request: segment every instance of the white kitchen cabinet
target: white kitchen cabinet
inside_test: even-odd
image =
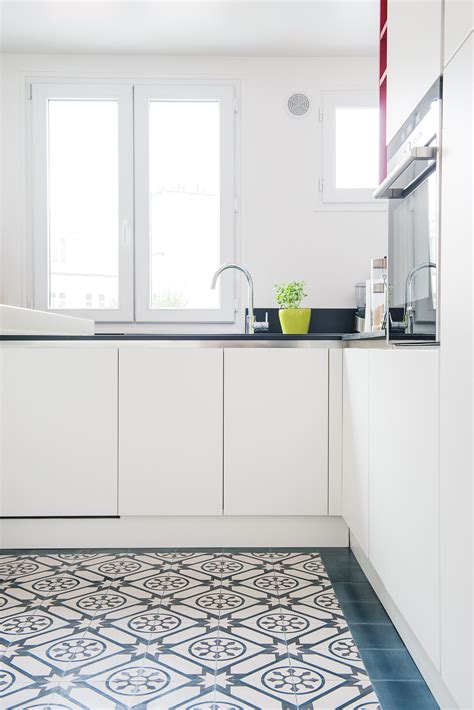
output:
[[[440,669],[439,589],[439,350],[426,348],[417,350],[370,350],[369,359],[369,558],[393,600],[437,669]]]
[[[473,473],[472,437],[473,433],[472,391],[473,371],[473,270],[473,218],[472,214],[474,155],[473,150],[474,41],[472,34],[449,63],[444,75],[442,178],[441,195],[441,243],[440,358],[440,464],[441,582],[441,666],[443,679],[461,709],[474,707],[472,671],[474,665],[473,638],[466,630],[473,627],[473,501],[472,497]]]
[[[120,467],[120,514],[130,516],[157,515],[222,515],[223,350],[218,348],[120,348],[120,426],[119,445]]]
[[[474,4],[473,0],[444,0],[445,5],[444,12],[444,65],[446,66],[458,48],[459,48],[473,28],[474,12]]]
[[[53,347],[8,348],[0,350],[1,419],[0,423],[1,445],[0,516],[100,516],[117,515],[117,351],[113,349]]]
[[[369,557],[368,538],[368,502],[369,498],[368,481],[369,474],[368,460],[369,420],[369,349],[346,349],[343,354],[343,516],[366,556]]]
[[[328,515],[328,348],[225,349],[225,429],[224,442],[225,498],[224,511],[228,515]]]
[[[442,65],[442,0],[388,0],[387,65],[387,144],[391,140],[441,73]]]

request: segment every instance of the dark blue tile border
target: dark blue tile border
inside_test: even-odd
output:
[[[382,624],[392,624],[385,610],[379,601],[340,601],[343,608],[345,618],[349,624],[353,623]]]
[[[367,579],[361,569],[352,562],[350,562],[346,565],[342,563],[332,564],[327,564],[326,559],[323,559],[325,566],[330,578],[333,583],[342,582],[350,582],[354,583],[363,582],[367,582]]]
[[[332,585],[340,602],[352,601],[353,602],[375,602],[379,600],[370,584],[367,582],[337,582]]]
[[[335,549],[321,549],[320,553],[347,622],[373,685],[384,710],[434,710],[439,707],[423,678],[352,552],[344,547],[340,553]]]
[[[357,624],[351,623],[349,627],[361,654],[366,650],[378,650],[405,649],[404,645],[394,626],[390,624]],[[343,609],[343,602],[341,606]]]
[[[363,651],[363,657],[365,665],[370,667],[370,676],[372,681],[383,681],[387,680],[396,681],[424,681],[416,665],[406,649],[376,650],[367,649]]]
[[[373,681],[374,688],[382,706],[383,710],[439,710],[439,707],[424,681]]]

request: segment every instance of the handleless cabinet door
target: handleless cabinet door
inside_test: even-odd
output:
[[[368,468],[369,410],[369,349],[346,349],[343,354],[343,516],[353,534],[368,557],[368,501],[369,497],[368,482],[369,472]]]
[[[444,13],[444,67],[451,60],[454,54],[474,28],[474,3],[470,0],[444,0],[445,4]]]
[[[235,515],[326,515],[328,511],[328,349],[249,348],[245,349],[226,349],[224,358],[225,388],[224,398],[225,404],[224,470],[225,513]]]
[[[102,516],[117,515],[117,349],[59,347],[45,347],[3,348],[0,352],[0,395],[1,399],[0,440],[1,455],[0,482],[0,516]]]
[[[392,139],[442,72],[442,32],[443,0],[388,0],[387,59],[387,144]]]
[[[119,362],[120,380],[120,445],[119,449],[120,491],[119,514],[133,516],[152,515],[221,515],[222,508],[223,349],[169,348],[120,348]]]
[[[440,668],[440,644],[439,493],[439,350],[426,348],[418,350],[371,350],[369,356],[369,416],[370,420],[369,443],[369,558],[401,613],[436,667]]]

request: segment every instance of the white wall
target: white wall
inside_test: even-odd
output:
[[[255,278],[257,306],[273,306],[273,284],[280,280],[305,279],[308,287],[307,304],[316,307],[354,307],[353,284],[368,277],[369,259],[386,254],[386,216],[384,212],[315,212],[315,199],[321,148],[318,111],[320,92],[326,90],[376,90],[377,58],[254,59],[220,58],[180,58],[125,56],[6,55],[2,66],[3,158],[2,273],[0,288],[0,302],[16,305],[32,306],[30,233],[26,176],[26,117],[25,78],[37,75],[154,77],[223,77],[241,80],[240,147],[240,213],[238,234],[237,259],[246,264]],[[296,90],[305,90],[313,99],[313,111],[306,119],[294,119],[285,110],[285,99]]]

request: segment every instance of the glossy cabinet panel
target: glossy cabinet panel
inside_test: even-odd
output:
[[[224,369],[225,389],[224,395],[225,409],[224,465],[225,476],[224,513],[232,515],[328,515],[328,349],[226,349]]]
[[[473,429],[472,399],[474,314],[473,305],[473,185],[474,157],[473,146],[474,40],[472,35],[447,65],[444,76],[444,123],[442,177],[441,242],[441,305],[440,321],[441,335],[440,384],[440,494],[441,536],[441,665],[443,678],[460,708],[469,708],[474,706],[472,671],[474,665],[473,636],[465,631],[473,626],[473,453],[472,449]]]
[[[0,516],[100,516],[117,515],[117,349],[105,349],[32,347],[28,348],[5,348],[0,351],[1,397],[0,435],[1,439]]]
[[[346,349],[343,354],[343,516],[366,555],[369,556],[368,541],[368,531],[369,471],[368,467],[369,419],[369,349]]]
[[[444,67],[450,61],[456,51],[466,39],[470,32],[472,32],[474,23],[474,3],[470,0],[444,0]]]
[[[371,350],[369,356],[369,558],[393,600],[437,669],[440,669],[439,523],[439,350],[426,348],[415,350]]]
[[[155,348],[120,349],[120,472],[120,514],[133,516],[152,515],[221,515],[222,509],[223,349]]]
[[[388,0],[387,61],[387,142],[388,144],[441,73],[442,63],[442,0]]]

